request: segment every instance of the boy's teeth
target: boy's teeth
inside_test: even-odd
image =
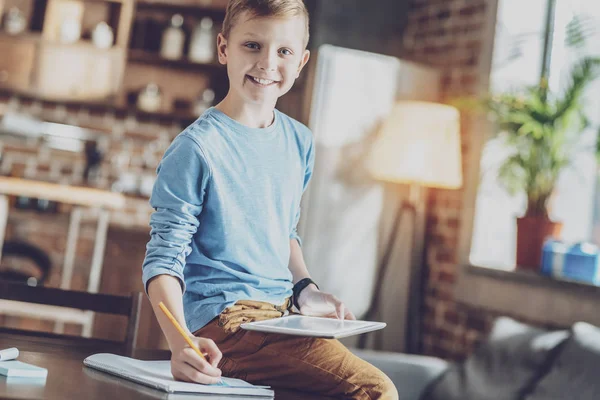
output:
[[[275,81],[270,80],[255,78],[257,77],[252,77],[255,81],[261,84],[266,85],[273,83]]]

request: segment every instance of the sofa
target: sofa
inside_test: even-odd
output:
[[[430,384],[440,377],[448,368],[450,364],[444,360],[433,357],[388,352],[365,350],[352,349],[353,353],[377,367],[387,375],[394,383],[400,394],[400,400],[419,400],[421,396]]]
[[[563,399],[592,400],[600,399],[600,328],[581,321],[564,330],[546,330],[522,323],[506,317],[502,317],[496,320],[489,335],[474,352],[464,362],[452,363],[433,357],[362,350],[352,350],[355,354],[378,367],[390,377],[396,386],[402,400],[555,400]]]

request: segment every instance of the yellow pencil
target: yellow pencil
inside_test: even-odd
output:
[[[163,303],[164,302],[160,302],[159,305],[160,308],[175,327],[185,340],[188,344],[202,359],[207,360],[195,344],[191,340],[171,313]]]

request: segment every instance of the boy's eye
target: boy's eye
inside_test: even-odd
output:
[[[259,49],[259,45],[257,43],[249,42],[250,43],[246,43],[244,46],[250,49]]]
[[[287,56],[287,55],[291,55],[293,54],[291,50],[286,48],[280,50],[280,53]]]

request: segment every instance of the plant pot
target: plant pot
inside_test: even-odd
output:
[[[558,222],[554,222],[547,218],[539,217],[521,217],[517,219],[517,235],[516,268],[523,270],[531,270],[540,271],[542,249],[545,241],[549,238],[558,238],[562,229],[563,224]]]

